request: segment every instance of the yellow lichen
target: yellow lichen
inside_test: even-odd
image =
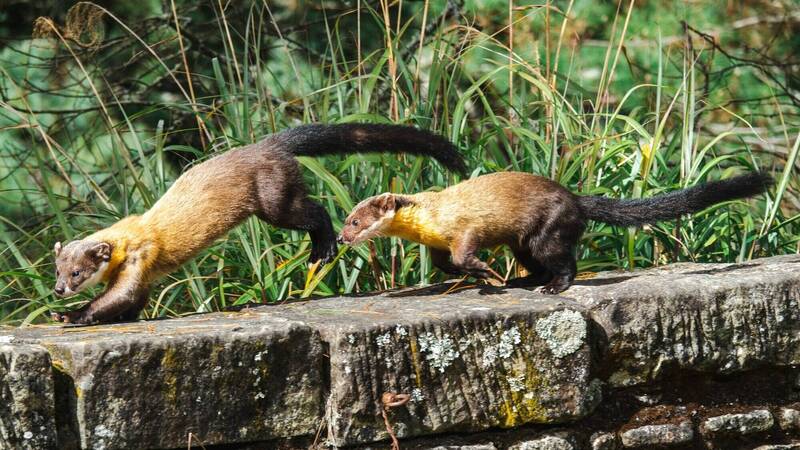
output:
[[[174,405],[177,404],[178,392],[177,365],[177,351],[172,346],[165,349],[161,362],[164,387],[163,392],[168,401]]]
[[[509,383],[507,391],[508,395],[501,408],[500,415],[503,427],[509,428],[528,423],[543,423],[547,421],[547,410],[539,403],[539,398],[545,387],[545,380],[536,368],[532,361],[528,360],[529,355],[524,354],[515,362],[514,366],[522,366],[520,370],[509,369],[506,379],[518,377],[518,373],[524,374],[523,381],[524,389],[514,390]]]
[[[421,368],[419,358],[419,354],[416,341],[415,339],[409,339],[410,343],[410,347],[412,360],[412,363],[414,367],[416,378],[416,383],[417,387],[422,387]]]

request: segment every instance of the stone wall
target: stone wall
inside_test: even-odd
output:
[[[179,448],[224,445],[256,448],[328,446],[386,448],[393,433],[403,448],[526,449],[703,448],[800,448],[800,397],[800,255],[760,259],[743,264],[677,264],[644,271],[605,273],[579,281],[561,296],[543,296],[525,288],[447,284],[370,296],[330,298],[173,319],[87,327],[43,326],[0,330],[0,448]],[[386,392],[409,401],[383,407]]]

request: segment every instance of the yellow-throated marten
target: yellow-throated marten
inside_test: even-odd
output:
[[[215,240],[252,215],[276,226],[308,231],[312,242],[310,261],[330,261],[337,253],[335,235],[330,218],[322,206],[308,198],[299,166],[294,157],[381,151],[432,156],[449,169],[464,173],[466,169],[461,156],[449,141],[432,133],[407,126],[367,124],[314,125],[302,126],[272,135],[258,143],[235,149],[197,165],[179,177],[150,210],[139,216],[130,216],[81,240],[54,246],[56,258],[56,295],[68,297],[100,282],[109,283],[105,291],[81,309],[64,313],[53,313],[53,319],[62,322],[86,324],[106,321],[135,319],[148,301],[148,288],[153,282],[177,268]]]
[[[481,176],[450,187],[440,192],[427,192],[410,195],[386,193],[366,199],[357,205],[347,218],[338,239],[339,243],[354,244],[376,236],[396,236],[430,246],[433,265],[447,273],[466,274],[479,278],[490,278],[493,272],[488,265],[475,256],[479,249],[504,244],[511,248],[516,258],[530,273],[530,281],[544,285],[540,292],[554,294],[567,290],[576,275],[575,247],[589,219],[624,226],[632,226],[677,218],[723,201],[755,195],[765,190],[772,182],[766,174],[754,173],[700,185],[650,198],[619,200],[596,196],[578,196],[548,178],[517,172],[503,172]]]

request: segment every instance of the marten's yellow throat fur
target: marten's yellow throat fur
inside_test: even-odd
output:
[[[393,217],[388,223],[384,229],[384,233],[389,236],[394,236],[423,244],[432,248],[443,250],[448,250],[450,244],[446,237],[438,227],[436,221],[431,215],[429,210],[422,208],[415,204],[411,204],[396,211]]]

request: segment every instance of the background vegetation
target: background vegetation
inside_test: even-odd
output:
[[[579,270],[592,271],[650,266],[675,261],[732,261],[799,251],[798,156],[800,112],[800,16],[793,0],[698,1],[482,0],[333,0],[318,2],[296,0],[183,2],[178,0],[86,3],[5,0],[0,17],[0,323],[20,325],[46,320],[48,310],[77,306],[91,295],[59,301],[50,294],[53,282],[52,246],[55,241],[77,239],[126,215],[145,211],[187,166],[276,131],[307,122],[398,122],[435,130],[454,140],[466,156],[474,175],[505,170],[520,170],[552,177],[578,193],[638,198],[755,169],[772,172],[779,183],[762,198],[725,203],[686,219],[634,230],[594,223],[581,242]],[[213,310],[249,302],[271,302],[296,297],[366,291],[442,280],[423,246],[390,238],[343,251],[335,263],[309,272],[306,267],[309,245],[306,234],[274,228],[252,219],[153,289],[147,317]],[[384,191],[413,192],[454,184],[459,179],[427,159],[377,155],[303,160],[311,192],[327,207],[337,228],[355,201]],[[497,248],[483,255],[501,274],[514,276],[517,266],[507,249]]]

